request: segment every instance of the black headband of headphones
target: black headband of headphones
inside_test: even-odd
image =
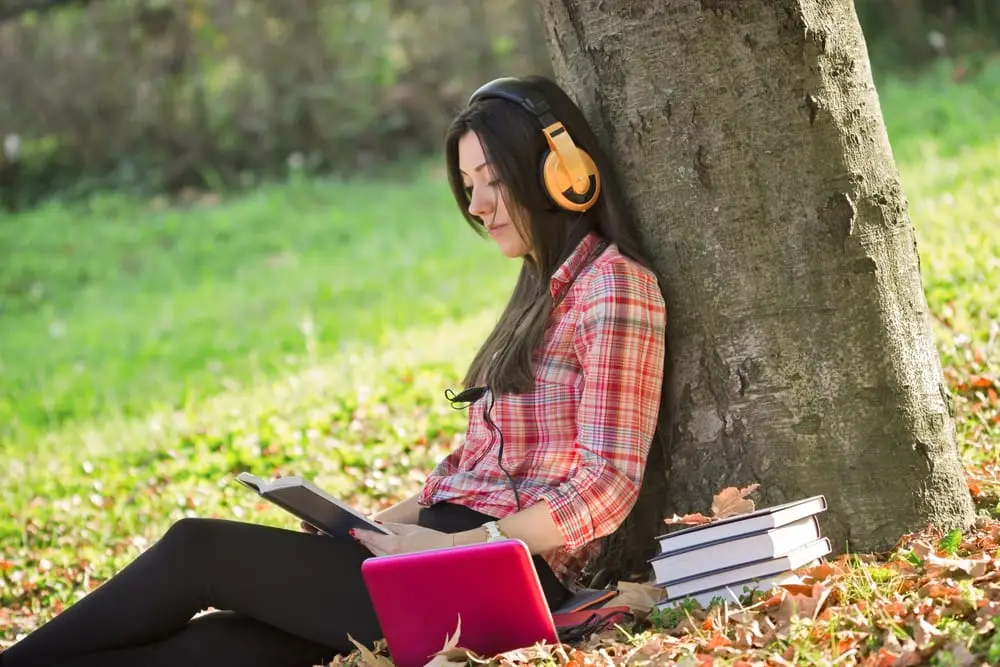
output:
[[[521,80],[513,77],[505,77],[488,82],[475,91],[470,97],[468,103],[470,105],[479,99],[491,97],[501,98],[518,104],[540,120],[544,128],[558,122],[555,117],[547,100],[531,87]]]

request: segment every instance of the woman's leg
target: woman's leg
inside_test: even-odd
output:
[[[257,525],[210,519],[183,519],[172,526],[161,540],[94,592],[3,653],[1,667],[45,667],[94,653],[161,642],[185,629],[193,614],[210,607],[237,612],[285,632],[344,652],[352,649],[346,635],[369,644],[382,635],[360,572],[361,562],[372,554],[356,542]]]
[[[204,615],[188,622],[182,630],[161,641],[140,646],[88,654],[82,658],[63,663],[57,667],[219,667],[223,665],[238,665],[242,667],[307,667],[328,663],[336,653],[333,649],[288,633],[246,616],[234,612],[220,611]]]

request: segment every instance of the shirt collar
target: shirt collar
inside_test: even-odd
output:
[[[601,241],[600,237],[594,232],[590,232],[580,241],[574,250],[556,270],[550,280],[550,292],[554,302],[560,301],[569,287],[589,262],[594,252]]]

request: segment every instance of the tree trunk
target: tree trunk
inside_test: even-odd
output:
[[[668,311],[668,370],[660,428],[664,433],[662,467],[653,459],[647,474],[648,486],[664,485],[665,502],[652,514],[641,503],[602,561],[616,576],[649,569],[642,559],[655,549],[650,536],[664,528],[659,518],[672,512],[708,511],[713,494],[723,487],[759,483],[758,507],[824,493],[830,506],[820,523],[838,550],[875,551],[889,548],[905,532],[932,524],[947,528],[971,524],[972,505],[956,450],[953,425],[922,288],[915,239],[884,125],[861,30],[850,0],[540,0],[556,76],[581,105],[615,161],[624,190],[660,277]]]

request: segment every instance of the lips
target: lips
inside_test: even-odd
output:
[[[496,225],[488,228],[488,232],[492,235],[495,235],[507,227],[509,223],[503,223],[505,224]]]

